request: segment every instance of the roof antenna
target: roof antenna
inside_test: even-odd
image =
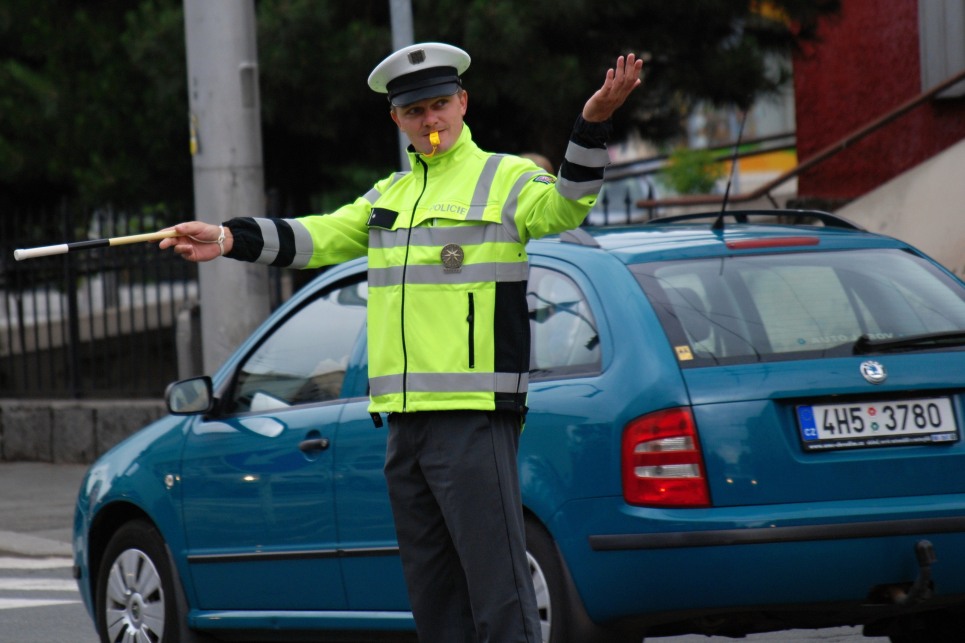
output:
[[[720,214],[711,227],[712,230],[723,230],[723,220],[728,203],[729,195],[733,178],[737,167],[737,160],[739,149],[741,143],[748,110],[743,110],[739,128],[738,136],[734,146],[731,171],[726,186]]]

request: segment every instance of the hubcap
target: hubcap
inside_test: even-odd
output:
[[[536,597],[537,609],[539,614],[541,634],[541,639],[543,643],[550,643],[551,628],[552,608],[548,584],[544,573],[534,557],[527,551],[527,558],[529,566]]]
[[[109,639],[116,642],[157,643],[163,640],[164,629],[165,599],[159,574],[151,559],[143,552],[137,549],[128,549],[121,553],[110,568],[105,599],[105,621]]]

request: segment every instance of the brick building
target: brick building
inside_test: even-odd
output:
[[[842,0],[839,13],[823,19],[818,26],[819,41],[805,45],[793,58],[798,159],[804,161],[965,68],[965,0]],[[803,201],[822,201],[833,207],[865,194],[965,139],[965,82],[961,82],[804,173],[798,179],[798,197]]]

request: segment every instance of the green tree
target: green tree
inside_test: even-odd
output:
[[[679,134],[683,117],[699,101],[745,108],[758,98],[776,92],[790,75],[787,65],[774,75],[765,70],[765,55],[789,51],[800,39],[808,39],[818,16],[837,9],[836,0],[788,0],[760,3],[725,0],[627,0],[605,3],[586,0],[412,0],[416,41],[449,41],[468,49],[474,60],[464,79],[471,98],[467,120],[478,142],[486,149],[512,152],[539,151],[560,163],[572,121],[617,55],[631,51],[648,53],[645,90],[634,93],[631,104],[618,113],[615,124],[617,137],[634,129],[650,140],[665,141]],[[292,210],[301,213],[311,193],[328,195],[322,206],[340,202],[367,189],[375,175],[392,170],[397,162],[395,130],[386,113],[388,107],[370,92],[364,82],[373,65],[391,50],[386,0],[360,0],[351,4],[310,0],[260,0],[258,7],[268,182],[290,196],[301,194]]]
[[[677,3],[664,0],[412,0],[416,39],[448,41],[468,49],[474,60],[464,79],[470,94],[469,124],[483,148],[511,152],[540,151],[559,164],[572,122],[617,55],[631,51],[649,54],[644,90],[636,92],[614,122],[618,137],[634,129],[650,140],[665,141],[679,132],[681,120],[698,100],[745,107],[779,87],[787,78],[787,69],[769,75],[763,61],[768,52],[785,51],[807,37],[818,16],[836,9],[837,0],[689,0]],[[60,0],[56,3],[31,0],[5,0],[0,10],[0,202],[39,204],[68,198],[80,204],[159,204],[188,212],[192,203],[183,14],[181,0]],[[388,105],[366,87],[368,71],[391,50],[388,0],[256,0],[267,187],[276,191],[287,215],[325,209],[365,190],[374,178],[397,167],[397,131],[387,115]]]
[[[186,148],[183,25],[178,2],[121,3],[108,1],[31,2],[24,0],[7,0],[0,9],[0,93],[4,118],[0,123],[0,181],[9,200],[34,203],[69,197],[91,204],[127,203],[162,197],[180,198],[190,190],[190,167],[176,161]]]
[[[717,155],[711,150],[693,150],[685,148],[678,148],[670,154],[667,167],[658,176],[658,180],[675,194],[707,194],[713,191],[717,181],[724,174],[724,168],[717,160]]]
[[[389,0],[355,0],[346,3],[335,0],[261,0],[257,1],[258,39],[266,185],[281,192],[288,214],[327,210],[355,197],[368,188],[378,175],[391,171],[398,163],[395,127],[388,115],[388,105],[372,93],[366,82],[369,71],[390,49]]]

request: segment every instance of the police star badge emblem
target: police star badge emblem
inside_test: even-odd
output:
[[[464,252],[460,245],[450,243],[443,247],[441,253],[441,258],[444,268],[444,272],[451,273],[460,271],[464,261]]]

